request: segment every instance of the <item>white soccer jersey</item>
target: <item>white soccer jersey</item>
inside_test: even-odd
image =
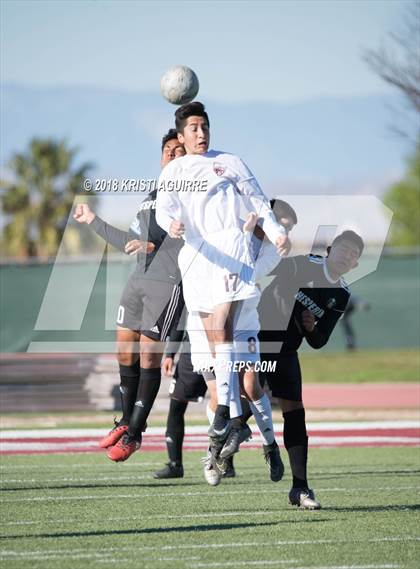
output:
[[[286,231],[277,223],[268,201],[250,170],[237,156],[228,153],[211,150],[204,155],[185,155],[170,162],[163,170],[159,178],[156,211],[156,221],[168,233],[172,220],[179,220],[185,224],[185,242],[193,242],[227,229],[240,228],[244,212],[256,212],[261,220],[261,226],[272,243]]]

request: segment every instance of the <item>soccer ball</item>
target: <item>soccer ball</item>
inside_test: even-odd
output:
[[[182,105],[188,103],[194,99],[198,92],[199,88],[199,82],[197,77],[193,70],[186,66],[175,66],[166,71],[162,77],[160,83],[161,92],[164,98],[171,103],[177,105]]]

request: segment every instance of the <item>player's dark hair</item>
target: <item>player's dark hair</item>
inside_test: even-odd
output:
[[[335,245],[345,240],[351,242],[358,247],[360,256],[363,252],[364,248],[364,242],[362,238],[355,232],[351,230],[346,230],[335,237],[330,247],[327,248],[327,253]]]
[[[288,203],[282,200],[278,199],[270,199],[270,205],[279,220],[281,217],[290,218],[294,225],[298,224],[297,214],[293,207]]]
[[[177,139],[177,133],[176,129],[172,128],[170,129],[169,129],[167,133],[163,136],[162,141],[161,150],[162,152],[165,145],[168,141],[173,139]]]
[[[210,126],[209,119],[207,114],[205,110],[205,106],[201,102],[195,101],[190,103],[183,105],[176,110],[175,115],[175,120],[176,130],[178,133],[182,133],[186,123],[187,119],[191,116],[196,116],[203,117],[206,121],[209,128]]]

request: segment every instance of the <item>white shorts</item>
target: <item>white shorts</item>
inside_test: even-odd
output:
[[[260,346],[258,338],[258,334],[260,327],[256,300],[253,298],[249,300],[241,302],[237,310],[235,318],[233,340],[235,352],[235,361],[242,361],[254,363],[260,360]],[[198,372],[202,370],[207,370],[215,366],[215,360],[212,354],[204,327],[201,318],[198,313],[189,313],[187,323],[187,329],[190,341],[191,355],[191,359],[194,371]]]
[[[186,243],[179,253],[179,262],[183,283],[183,292],[187,308],[189,312],[201,311],[210,313],[214,311],[214,307],[223,303],[242,300],[260,296],[260,292],[256,286],[254,275],[255,264],[252,260],[249,250],[247,237],[238,227],[208,235],[203,240]]]
[[[191,359],[194,371],[199,372],[203,370],[208,370],[214,367],[215,361],[211,351],[210,347],[204,327],[201,318],[198,313],[188,313],[187,325],[187,329],[190,341]]]
[[[258,336],[260,329],[260,323],[257,309],[258,303],[255,298],[241,302],[235,315],[233,340],[235,349],[235,360],[255,363],[260,360],[260,346]]]

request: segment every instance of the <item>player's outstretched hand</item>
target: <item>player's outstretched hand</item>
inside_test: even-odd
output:
[[[175,238],[181,238],[185,231],[185,227],[183,223],[181,221],[175,220],[171,223],[169,230],[169,233],[170,237]]]
[[[174,361],[172,357],[168,356],[164,358],[162,365],[162,372],[164,376],[168,377],[172,377],[174,372],[174,367],[173,365]]]
[[[85,223],[89,224],[93,221],[96,216],[94,212],[90,208],[88,204],[85,203],[81,203],[76,205],[73,216],[74,219],[80,223]]]
[[[253,232],[257,223],[258,219],[258,215],[254,212],[250,212],[244,224],[243,229],[244,232]]]
[[[315,326],[315,318],[313,314],[313,313],[308,310],[306,310],[302,312],[302,324],[304,328],[307,332],[311,332],[314,330]]]
[[[288,237],[289,236],[283,235],[282,235],[277,238],[275,245],[276,243],[277,253],[281,256],[287,256],[290,251],[292,246],[291,242]]]
[[[139,253],[144,253],[148,254],[154,251],[155,247],[154,243],[142,241],[135,239],[128,242],[125,246],[125,253],[132,255]]]

